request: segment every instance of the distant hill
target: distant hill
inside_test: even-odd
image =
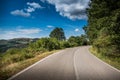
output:
[[[27,46],[30,42],[34,42],[40,38],[33,38],[35,39],[29,38],[13,38],[15,39],[5,40],[0,40],[0,53],[3,53],[7,51],[8,49],[13,48],[23,48],[27,47]]]

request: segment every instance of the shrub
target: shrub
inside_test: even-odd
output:
[[[71,44],[67,41],[62,41],[61,43],[60,41],[61,48],[67,48],[71,47]]]
[[[60,45],[59,41],[55,38],[42,38],[36,42],[37,46],[36,44],[37,48],[46,49],[50,51],[56,49],[60,49]]]

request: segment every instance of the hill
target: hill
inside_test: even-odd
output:
[[[23,48],[27,47],[28,44],[32,42],[36,42],[35,41],[39,39],[37,38],[33,38],[35,39],[29,38],[13,38],[15,39],[5,40],[0,40],[0,53],[3,53],[7,51],[8,49],[13,48]]]

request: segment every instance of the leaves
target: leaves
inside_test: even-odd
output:
[[[98,49],[99,52],[103,53],[107,54],[105,53],[113,54],[120,53],[120,20],[119,22],[120,18],[120,0],[92,0],[90,4],[90,8],[87,10],[88,18],[88,25],[86,30],[87,30],[86,32],[88,36],[90,41],[93,45],[94,46]]]
[[[50,38],[56,38],[58,40],[62,41],[66,39],[65,36],[63,29],[61,28],[56,27],[50,34],[50,36],[49,34]]]

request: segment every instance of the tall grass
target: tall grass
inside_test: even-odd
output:
[[[7,58],[9,59],[5,58],[5,60],[2,60],[3,64],[2,62],[2,66],[0,66],[0,80],[4,80],[8,79],[8,78],[22,70],[27,67],[40,60],[45,57],[58,51],[59,50],[56,50],[48,52],[40,53],[42,52],[38,53],[36,53],[38,54],[33,57],[33,54],[31,58],[31,53],[29,57],[27,54],[27,56],[28,59],[25,59],[26,58],[25,56],[23,60],[22,58],[22,60],[18,60],[20,59],[19,57],[21,57],[21,56],[14,54],[16,55],[14,55],[14,61],[11,57]],[[17,61],[16,59],[18,57],[18,59]],[[10,55],[5,56],[7,57],[8,56]],[[16,62],[15,60],[14,62],[15,59],[16,60]]]
[[[120,70],[120,57],[118,56],[109,56],[105,55],[102,53],[98,52],[95,48],[91,47],[90,49],[91,53],[95,55],[97,57],[109,64],[114,67]]]

